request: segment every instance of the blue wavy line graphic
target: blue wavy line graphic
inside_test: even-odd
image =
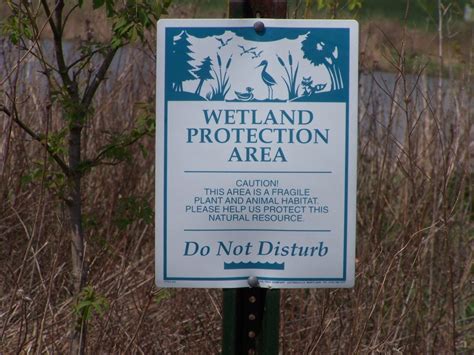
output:
[[[231,263],[224,262],[224,268],[225,270],[240,269],[255,269],[276,270],[284,270],[285,266],[285,263],[279,263],[275,262],[275,263],[247,262],[238,262],[240,263],[230,262]]]

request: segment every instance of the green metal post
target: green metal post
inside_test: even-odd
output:
[[[280,290],[269,290],[256,287],[257,288],[225,289],[223,293],[223,341],[222,350],[223,354],[230,355],[255,353],[269,355],[278,355],[279,345]],[[230,18],[287,18],[287,0],[229,0],[229,6],[228,13]]]
[[[237,354],[236,350],[237,338],[238,319],[237,310],[237,289],[223,289],[223,331],[222,354],[233,355]]]
[[[278,354],[279,332],[279,300],[280,294],[279,290],[269,290],[262,288],[256,287],[254,288],[228,289],[224,291],[223,346],[223,354],[245,354],[258,352],[260,354]]]
[[[258,343],[257,348],[259,354],[269,355],[278,354],[279,344],[279,333],[280,311],[280,291],[276,289],[266,291],[265,305],[264,312],[261,336]]]

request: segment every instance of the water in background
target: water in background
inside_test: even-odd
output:
[[[440,81],[436,78],[419,75],[410,75],[402,76],[394,73],[361,71],[359,77],[359,131],[361,140],[390,134],[393,147],[403,144],[409,134],[415,129],[429,130],[428,126],[436,125],[448,134],[456,134],[461,125],[459,112],[472,112],[473,104],[465,87],[454,79],[444,78]],[[132,103],[131,98],[150,101],[154,98],[156,57],[152,49],[135,46],[128,46],[118,51],[108,71],[107,78],[96,95],[96,111],[106,102],[114,120],[126,120],[128,115],[123,115]],[[0,79],[3,84],[1,88],[6,93],[11,92],[17,74],[15,70],[20,57],[22,59],[16,82],[18,100],[24,107],[32,105],[37,106],[47,101],[48,85],[42,67],[37,59],[31,55],[25,56],[25,51],[18,51],[6,39],[0,39]],[[71,63],[79,58],[80,53],[77,42],[64,42],[64,49],[67,63]],[[102,59],[96,54],[91,62],[79,77],[84,84],[89,76],[94,74]],[[55,63],[53,41],[43,40],[41,49],[48,62]],[[426,122],[433,121],[433,117],[444,117],[437,122]],[[438,105],[439,93],[442,98],[442,105]],[[474,141],[474,130],[471,131],[471,141]],[[60,80],[56,73],[56,80]]]

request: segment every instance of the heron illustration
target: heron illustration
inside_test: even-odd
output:
[[[262,72],[261,75],[262,79],[267,86],[268,90],[268,99],[271,100],[273,99],[273,90],[272,86],[276,84],[276,82],[274,78],[266,71],[268,64],[267,60],[263,60],[256,68],[263,66]]]

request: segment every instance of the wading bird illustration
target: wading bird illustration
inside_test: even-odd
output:
[[[261,75],[262,79],[267,86],[268,90],[268,99],[271,100],[273,99],[273,90],[272,86],[276,84],[276,82],[274,78],[266,71],[268,64],[267,60],[263,60],[256,68],[263,66],[262,72]]]
[[[254,97],[253,93],[254,89],[251,87],[247,87],[246,90],[246,92],[240,92],[234,91],[238,99],[242,101],[249,101],[253,99]]]
[[[263,50],[262,50],[258,52],[254,51],[250,52],[252,55],[252,59],[256,59],[256,58],[260,57],[263,52]]]
[[[220,49],[221,49],[221,48],[226,46],[233,38],[234,37],[231,37],[224,41],[222,38],[216,38],[216,40],[220,42],[221,45],[217,48]]]
[[[240,54],[241,56],[248,53],[249,54],[251,54],[251,50],[252,51],[257,49],[257,47],[252,47],[248,49],[245,49],[245,47],[241,45],[238,45],[238,47],[242,49],[242,52]]]

